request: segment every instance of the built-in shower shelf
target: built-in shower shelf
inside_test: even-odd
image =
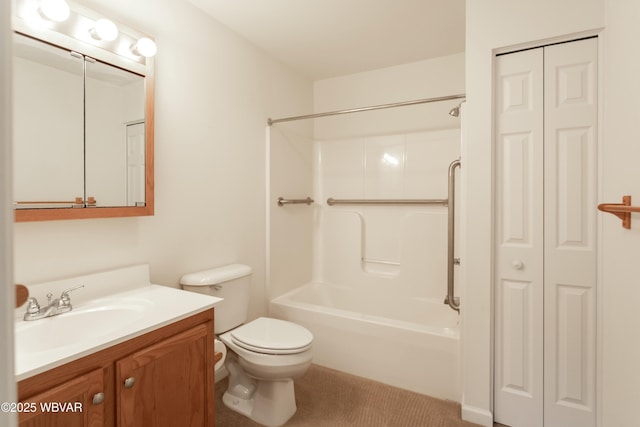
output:
[[[603,212],[607,212],[617,216],[622,220],[622,224],[623,228],[627,229],[631,229],[631,213],[640,213],[640,207],[631,206],[631,196],[626,195],[622,199],[622,203],[607,203],[598,205],[598,210]]]

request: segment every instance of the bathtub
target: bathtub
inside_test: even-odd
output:
[[[439,398],[460,402],[460,355],[458,314],[438,300],[399,297],[395,294],[364,292],[350,288],[320,283],[308,283],[270,301],[269,308],[270,316],[298,323],[311,331],[314,337],[313,350],[313,363],[423,394]]]

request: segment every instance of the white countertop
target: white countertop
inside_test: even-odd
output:
[[[29,321],[16,320],[15,329],[15,368],[16,382],[117,344],[212,308],[223,299],[169,287],[150,284],[94,298],[74,301],[72,293],[73,311],[42,319]],[[24,308],[19,312],[24,313]]]

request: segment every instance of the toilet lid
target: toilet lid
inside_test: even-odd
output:
[[[310,348],[314,336],[308,330],[301,326],[290,322],[281,320],[261,317],[242,326],[231,331],[231,337],[236,344],[248,350],[268,354],[289,354],[300,353]]]

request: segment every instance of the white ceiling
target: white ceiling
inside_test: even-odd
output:
[[[217,20],[276,58],[314,80],[381,68],[457,53],[464,52],[464,31],[465,15],[464,0],[187,0],[192,4],[209,14]]]

